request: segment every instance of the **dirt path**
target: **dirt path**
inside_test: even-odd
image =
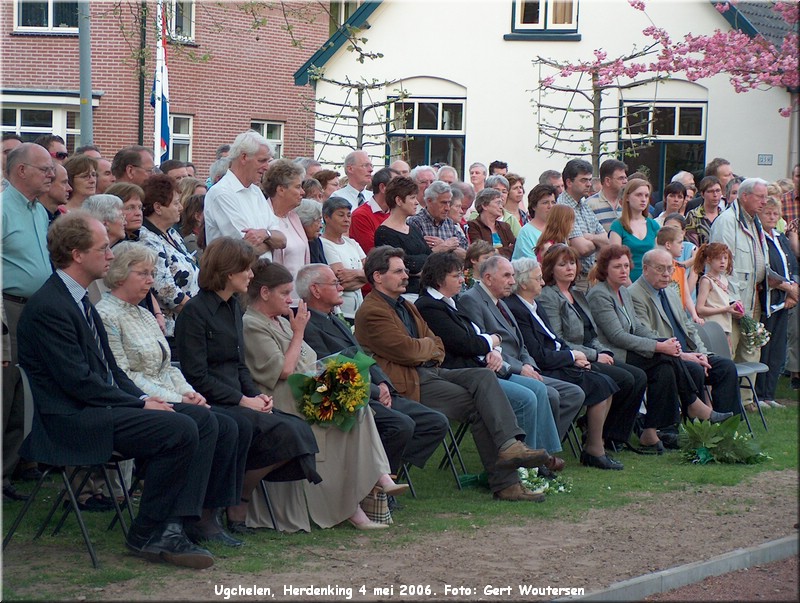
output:
[[[374,546],[374,540],[354,534],[352,545],[335,550],[307,548],[308,560],[300,571],[237,575],[216,567],[199,573],[178,572],[159,586],[149,585],[148,600],[224,600],[219,588],[255,587],[271,589],[269,594],[241,592],[228,600],[346,601],[348,587],[354,600],[528,600],[535,597],[520,594],[519,586],[586,589],[587,593],[621,580],[699,560],[797,533],[798,477],[795,471],[763,472],[744,483],[729,487],[712,487],[696,491],[653,495],[619,509],[591,511],[582,522],[572,523],[531,518],[520,525],[477,527],[471,532],[451,532],[422,536],[407,544],[389,546],[394,535],[387,534],[387,544]],[[99,589],[87,589],[87,600],[143,600],[141,585],[124,581]],[[284,587],[338,586],[342,591],[285,594]],[[27,562],[24,547],[14,559],[6,559],[6,581]],[[366,594],[358,593],[363,584]],[[487,587],[505,590],[487,591]]]

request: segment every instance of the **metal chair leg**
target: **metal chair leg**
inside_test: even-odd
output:
[[[260,483],[262,492],[273,527],[276,531],[280,531],[279,530],[269,496],[265,480],[262,479]]]
[[[7,547],[20,524],[32,505],[47,476],[56,468],[52,467],[47,467],[42,473],[42,475],[35,485],[33,490],[12,524],[8,534],[6,536],[3,541],[3,551]]]

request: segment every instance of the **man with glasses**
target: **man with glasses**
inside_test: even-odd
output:
[[[21,313],[29,297],[37,291],[52,273],[46,240],[49,218],[45,208],[38,199],[49,191],[55,175],[54,160],[43,146],[33,143],[23,143],[8,154],[6,165],[8,184],[3,193],[2,212],[2,234],[3,302],[11,344],[11,356],[8,366],[3,366],[3,499],[24,500],[26,496],[18,494],[9,480],[19,459],[19,449],[23,439],[24,409],[22,386],[17,367],[17,327]]]
[[[575,249],[581,258],[581,273],[576,277],[575,287],[584,292],[588,290],[588,274],[595,262],[595,253],[609,244],[608,234],[585,199],[591,191],[592,183],[592,165],[583,159],[572,159],[565,165],[562,175],[564,190],[558,198],[557,203],[572,208],[575,213],[575,222],[572,231],[569,235],[569,245]]]
[[[142,146],[135,145],[128,147],[122,149],[116,153],[112,161],[111,170],[117,182],[127,182],[135,184],[141,187],[150,175],[156,172],[152,151]]]
[[[699,391],[703,391],[705,385],[712,385],[712,406],[716,412],[739,412],[740,398],[736,367],[732,360],[709,353],[699,336],[696,326],[688,317],[676,292],[670,285],[674,268],[672,255],[663,248],[654,248],[643,255],[643,273],[628,289],[632,297],[637,318],[647,327],[653,330],[658,338],[676,338],[680,344],[680,355]]]
[[[622,212],[620,201],[624,187],[627,183],[627,164],[615,159],[607,159],[600,166],[600,178],[601,190],[588,198],[586,202],[595,214],[602,227],[608,232],[614,220],[621,218]]]
[[[393,474],[397,474],[405,462],[422,468],[440,444],[447,431],[448,421],[442,413],[400,396],[385,373],[375,364],[370,369],[370,407],[373,411],[376,425]],[[339,353],[346,349],[359,346],[349,327],[334,311],[342,302],[343,287],[329,267],[323,264],[311,264],[300,269],[296,279],[297,292],[307,304],[310,315],[309,326],[305,331],[304,339],[320,358]]]
[[[336,195],[349,201],[353,210],[367,202],[372,198],[372,192],[366,188],[371,182],[373,168],[372,163],[367,153],[361,150],[350,152],[346,157],[344,163],[344,170],[348,180],[348,185],[336,192]]]

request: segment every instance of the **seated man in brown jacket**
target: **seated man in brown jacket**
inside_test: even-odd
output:
[[[403,250],[382,245],[372,250],[366,259],[365,272],[372,289],[355,316],[355,335],[360,344],[374,354],[375,359],[392,381],[399,394],[441,411],[451,420],[470,421],[474,440],[483,464],[489,475],[489,485],[496,499],[541,501],[544,497],[524,488],[519,481],[517,468],[544,465],[553,470],[563,468],[563,460],[551,456],[544,450],[532,450],[523,443],[524,434],[517,424],[513,411],[494,374],[488,368],[444,369],[438,368],[445,356],[444,346],[439,338],[433,334],[414,306],[402,298],[408,279]]]

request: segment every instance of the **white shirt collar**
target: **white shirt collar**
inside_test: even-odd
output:
[[[427,287],[427,293],[435,299],[444,301],[448,305],[455,310],[457,309],[456,304],[452,298],[445,296],[437,290],[431,287]]]

